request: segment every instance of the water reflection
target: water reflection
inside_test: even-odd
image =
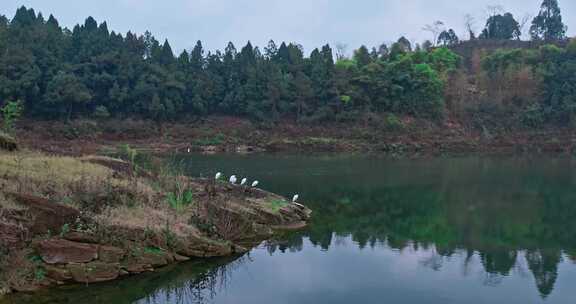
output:
[[[210,303],[219,292],[225,289],[230,283],[231,275],[236,269],[249,260],[249,255],[237,257],[204,261],[198,261],[181,264],[170,267],[156,273],[151,273],[118,281],[100,284],[69,286],[57,289],[44,290],[34,294],[17,294],[0,303],[21,304],[62,303],[104,303],[108,304],[123,303],[175,303],[179,304],[198,303]]]
[[[520,258],[525,258],[528,269],[534,277],[538,289],[543,299],[551,294],[558,276],[558,265],[563,262],[563,252],[574,252],[576,241],[574,221],[569,219],[576,217],[576,207],[573,190],[551,189],[546,185],[532,185],[528,196],[522,194],[521,190],[510,187],[485,191],[481,197],[473,194],[483,192],[481,188],[489,185],[478,185],[471,187],[446,189],[439,191],[433,188],[421,187],[416,191],[410,187],[402,187],[359,190],[355,188],[334,190],[331,197],[324,197],[324,208],[320,207],[310,229],[304,234],[315,245],[324,250],[329,250],[335,241],[349,235],[360,249],[380,247],[396,249],[403,253],[407,248],[413,251],[434,249],[434,254],[422,264],[441,272],[444,259],[465,252],[463,270],[476,253],[486,273],[489,284],[496,285],[516,267]],[[301,239],[291,239],[290,249],[302,248]]]
[[[249,255],[245,255],[227,263],[216,266],[208,270],[193,277],[184,276],[179,280],[172,279],[170,282],[158,288],[153,292],[148,294],[142,299],[135,302],[141,304],[170,303],[180,304],[199,303],[211,303],[219,292],[224,291],[231,282],[231,275],[236,269],[249,260]]]
[[[351,242],[346,242],[347,237],[335,235],[331,237],[324,235],[324,239],[314,239],[310,237],[310,244],[323,250],[330,250],[331,246],[345,246],[353,243],[361,249],[368,247],[372,249],[389,250],[396,250],[402,255],[413,255],[421,257],[418,264],[434,271],[442,271],[445,262],[455,259],[461,260],[461,275],[465,277],[471,273],[471,269],[481,267],[484,274],[483,284],[493,286],[501,284],[505,278],[513,274],[526,277],[529,271],[533,276],[540,295],[544,299],[551,294],[558,276],[558,265],[563,262],[563,253],[559,250],[510,250],[494,248],[477,251],[472,249],[454,248],[442,248],[432,244],[408,242],[401,244],[373,238],[369,240],[360,240],[356,237],[350,236]],[[270,254],[278,252],[297,252],[303,249],[303,237],[298,237],[286,242],[266,242],[264,246]]]
[[[360,249],[377,247],[395,249],[403,252],[407,249],[414,251],[434,249],[434,254],[421,264],[441,272],[443,261],[457,254],[463,258],[462,268],[464,274],[473,256],[478,258],[486,275],[486,284],[497,285],[525,260],[526,270],[533,275],[539,293],[544,298],[550,295],[558,278],[558,265],[563,262],[564,252],[573,262],[576,248],[576,197],[573,169],[575,164],[569,159],[483,159],[477,158],[398,161],[373,158],[355,159],[330,159],[316,158],[312,160],[287,157],[275,160],[270,168],[285,169],[283,176],[275,181],[279,191],[286,191],[287,187],[297,188],[316,212],[311,227],[302,234],[293,236],[281,244],[269,245],[269,251],[302,250],[303,237],[309,238],[310,242],[323,250],[329,250],[335,241],[350,236]],[[265,167],[268,160],[264,158],[259,165]],[[283,164],[283,160],[290,163],[290,168]],[[195,170],[203,170],[201,165]]]

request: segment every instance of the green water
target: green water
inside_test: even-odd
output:
[[[178,158],[188,173],[195,176],[211,176],[216,171],[259,179],[262,188],[288,196],[299,193],[302,202],[314,210],[313,222],[306,230],[287,234],[273,241],[265,242],[243,257],[194,262],[178,265],[161,272],[99,285],[79,286],[45,292],[32,296],[19,295],[10,300],[15,303],[288,303],[576,303],[576,161],[562,158],[447,158],[412,160],[397,160],[373,157],[345,156],[221,155],[215,156],[189,155]]]

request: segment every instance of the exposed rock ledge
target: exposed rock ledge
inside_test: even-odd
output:
[[[23,255],[34,260],[31,271],[35,272],[34,279],[0,284],[0,295],[15,291],[31,291],[41,287],[75,283],[95,283],[114,280],[124,276],[148,272],[167,265],[192,259],[233,255],[248,252],[247,247],[271,236],[274,229],[295,229],[303,227],[310,218],[311,210],[299,204],[292,204],[280,196],[258,189],[252,189],[204,180],[186,180],[187,185],[194,189],[195,208],[200,210],[184,210],[169,216],[180,217],[164,229],[118,223],[88,229],[75,229],[79,226],[87,226],[99,224],[92,217],[98,217],[104,208],[97,203],[108,204],[110,198],[94,199],[89,207],[97,211],[89,213],[72,205],[59,203],[38,197],[10,192],[2,190],[4,196],[20,207],[14,210],[0,209],[0,248],[11,248],[4,256],[10,266],[14,260],[14,267],[18,267],[16,261],[21,260]],[[204,221],[210,214],[214,219],[209,225]],[[201,222],[191,224],[192,218],[187,214],[194,214],[195,220]],[[159,212],[155,208],[145,212]]]

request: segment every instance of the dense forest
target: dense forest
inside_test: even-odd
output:
[[[175,55],[168,41],[158,42],[150,32],[140,35],[129,32],[124,35],[109,30],[105,21],[99,24],[91,17],[71,30],[61,27],[54,16],[45,17],[31,9],[20,7],[12,19],[0,15],[0,105],[19,101],[28,117],[66,120],[80,117],[109,118],[138,117],[158,121],[192,119],[214,114],[237,116],[259,122],[272,123],[287,120],[302,123],[357,120],[373,113],[386,113],[419,117],[435,120],[442,119],[453,110],[446,104],[447,91],[457,71],[462,69],[462,58],[451,50],[452,46],[463,43],[452,29],[442,29],[440,21],[426,28],[435,35],[432,41],[414,45],[403,36],[394,44],[370,48],[363,46],[356,50],[350,58],[334,51],[330,45],[315,49],[307,56],[299,44],[271,41],[262,49],[249,43],[238,49],[230,42],[223,51],[207,52],[199,40],[194,48]],[[556,0],[545,0],[530,29],[531,40],[543,42],[540,49],[503,51],[483,58],[482,67],[492,75],[503,74],[510,66],[527,65],[538,80],[540,91],[537,98],[514,103],[521,118],[530,125],[551,121],[563,123],[571,122],[576,113],[576,43],[570,43],[566,49],[544,43],[565,40],[566,29]],[[519,40],[521,35],[520,25],[511,13],[493,12],[479,36],[470,29],[470,40]]]

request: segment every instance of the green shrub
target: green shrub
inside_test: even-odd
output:
[[[134,165],[138,153],[136,149],[131,148],[129,144],[123,144],[118,147],[120,158],[124,159],[126,161],[130,162]]]
[[[275,199],[270,202],[270,208],[272,212],[277,213],[283,207],[287,205],[287,202],[283,200],[279,199]]]
[[[342,95],[341,94],[340,99],[343,104],[349,104],[351,101],[351,97],[347,95]]]
[[[61,136],[67,139],[71,140],[81,138],[92,138],[101,132],[101,130],[96,122],[91,120],[74,120],[76,121],[67,122],[59,132],[56,136]]]
[[[60,237],[64,237],[69,231],[70,233],[70,225],[68,223],[64,224],[61,228],[60,235]]]
[[[101,119],[106,119],[110,117],[110,113],[106,107],[104,106],[97,106],[95,109],[93,114],[94,118]]]
[[[175,210],[179,211],[190,205],[194,202],[193,197],[193,193],[190,189],[185,189],[177,182],[175,191],[168,193],[166,199],[170,206]]]
[[[497,50],[492,54],[483,58],[482,61],[482,68],[491,75],[500,74],[505,72],[511,67],[518,67],[523,64],[524,64],[527,57],[527,51],[522,49],[514,49],[510,50]]]
[[[460,66],[462,58],[458,55],[447,48],[443,47],[441,48],[437,48],[431,51],[428,56],[427,62],[437,71],[442,74],[445,74],[453,71]]]
[[[398,118],[395,114],[386,114],[384,120],[384,126],[387,130],[396,131],[402,130],[406,127],[405,126],[402,120]]]
[[[158,247],[148,246],[149,247],[145,247],[143,251],[144,253],[158,255],[164,254],[164,251]]]
[[[521,116],[522,121],[526,126],[536,128],[541,126],[545,123],[546,116],[541,107],[539,104],[532,104],[525,109]]]
[[[195,140],[194,143],[195,144],[199,146],[215,146],[220,145],[224,143],[226,138],[224,134],[220,133],[217,134],[211,137],[200,139]]]
[[[15,122],[19,119],[22,114],[23,110],[22,102],[18,101],[7,101],[4,105],[0,110],[2,114],[3,124],[3,128],[5,132],[9,133],[13,132]]]

